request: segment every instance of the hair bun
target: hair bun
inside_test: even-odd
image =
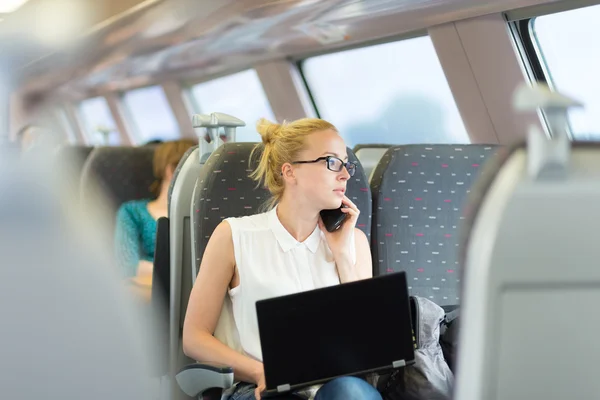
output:
[[[259,120],[256,128],[258,133],[261,135],[262,141],[265,145],[273,142],[274,139],[280,134],[281,130],[281,125],[277,123],[274,123],[263,118],[264,119]]]

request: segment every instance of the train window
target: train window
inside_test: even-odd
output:
[[[85,130],[84,134],[88,143],[95,145],[121,145],[120,135],[107,103],[103,97],[97,97],[82,101],[79,105],[79,109]]]
[[[302,61],[302,71],[321,116],[335,124],[341,132],[349,146],[370,143],[410,144],[423,143],[469,143],[469,138],[430,38],[426,36],[313,57]]]
[[[255,70],[251,69],[234,74],[195,85],[191,89],[192,99],[197,112],[203,113],[222,112],[232,115],[244,121],[246,126],[237,129],[235,140],[239,142],[255,142],[261,140],[255,128],[256,122],[261,118],[266,118],[272,121],[275,119],[268,100]]]
[[[598,45],[597,41],[600,36],[600,6],[593,6],[584,8],[537,17],[531,25],[533,38],[536,42],[539,52],[539,57],[547,71],[547,79],[558,90],[567,95],[572,96],[584,104],[584,108],[570,111],[569,118],[573,138],[577,140],[600,140],[600,97],[597,90],[598,71],[600,71],[600,52],[596,51]]]
[[[133,129],[134,141],[136,145],[142,144],[157,139],[165,141],[176,140],[180,138],[178,126],[162,87],[158,86],[150,86],[129,91],[124,94],[123,99],[129,119],[133,124]]]

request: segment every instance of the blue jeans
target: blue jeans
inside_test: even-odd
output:
[[[341,377],[330,381],[318,390],[315,400],[382,400],[381,396],[377,390],[364,380],[356,377]],[[237,388],[228,399],[231,400],[255,400],[254,392],[256,385],[244,383],[240,383]],[[290,394],[275,397],[272,399],[283,400],[301,399],[303,398],[293,394]]]
[[[333,380],[324,385],[317,393],[314,400],[382,400],[382,397],[376,389],[364,380],[356,377],[342,377]]]

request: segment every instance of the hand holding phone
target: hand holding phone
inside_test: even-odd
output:
[[[345,208],[343,204],[340,208],[327,210],[321,210],[320,214],[326,229],[329,232],[333,232],[341,227],[348,214],[344,213],[341,208]]]
[[[319,225],[325,236],[328,246],[334,255],[341,255],[346,252],[352,247],[350,242],[354,240],[354,232],[360,212],[357,207],[348,197],[344,196],[341,207],[336,209],[328,210],[323,210],[320,214]]]

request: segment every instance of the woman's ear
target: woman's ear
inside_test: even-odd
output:
[[[286,163],[282,165],[281,171],[281,175],[285,181],[295,180],[295,177],[294,170],[291,164],[287,163]]]

